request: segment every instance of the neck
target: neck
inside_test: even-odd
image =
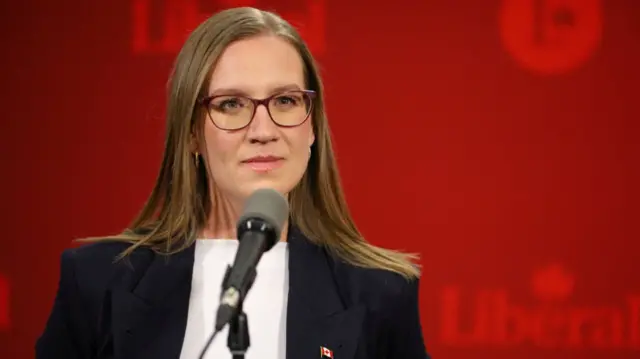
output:
[[[233,201],[224,196],[217,190],[213,191],[211,200],[212,206],[207,223],[200,233],[200,238],[231,239],[237,239],[237,233],[236,226],[242,212],[242,200]],[[288,232],[288,220],[283,226],[279,241],[286,241]]]
[[[210,228],[208,226],[201,231],[200,238],[207,239],[225,239],[232,240],[237,238],[237,232],[234,226],[222,228]],[[284,227],[283,227],[279,241],[283,242],[287,242],[288,227],[288,223],[285,223]]]

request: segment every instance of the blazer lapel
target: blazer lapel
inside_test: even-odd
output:
[[[168,358],[172,359],[179,358],[186,328],[194,258],[195,244],[189,248],[170,256],[159,255],[154,253],[148,254],[146,261],[137,260],[132,256],[130,265],[124,264],[120,267],[121,274],[116,286],[111,289],[111,315],[114,357],[123,359],[144,358],[152,358],[157,359]],[[151,252],[148,248],[142,250]]]
[[[289,230],[288,240],[289,244],[289,286],[286,337],[287,335],[286,354],[287,359],[314,358],[320,357],[319,352],[323,346],[333,352],[333,357],[339,359],[349,359],[354,358],[365,312],[364,308],[360,306],[346,307],[345,301],[339,294],[333,271],[326,252],[320,247],[313,244],[293,226]]]

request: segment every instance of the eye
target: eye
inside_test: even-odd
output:
[[[235,112],[245,107],[247,101],[241,98],[235,97],[223,96],[225,97],[219,97],[214,99],[211,103],[211,107],[215,110],[219,112]]]
[[[291,94],[285,94],[287,95],[282,95],[275,98],[274,101],[276,106],[278,107],[282,107],[286,108],[291,107],[295,107],[299,106],[302,101],[301,97],[299,95]]]

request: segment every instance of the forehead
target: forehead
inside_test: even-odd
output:
[[[232,89],[244,92],[253,96],[266,96],[271,91],[276,88],[293,85],[304,88],[304,73],[302,59],[294,47],[284,39],[274,36],[264,35],[241,40],[233,43],[225,49],[211,75],[209,90],[210,94],[220,89]]]

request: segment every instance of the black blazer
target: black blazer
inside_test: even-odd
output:
[[[154,254],[149,248],[139,248],[126,260],[114,262],[114,257],[127,247],[126,243],[102,242],[67,250],[62,253],[59,285],[52,311],[42,334],[36,344],[36,359],[75,359],[104,358],[127,359],[179,359],[186,326],[194,258],[194,246],[168,258]],[[286,359],[318,358],[321,345],[334,351],[334,359],[377,358],[412,359],[429,358],[424,345],[418,310],[418,282],[406,280],[396,274],[387,271],[358,268],[335,259],[325,250],[306,239],[295,227],[289,229],[289,284],[286,336]],[[216,340],[228,340],[219,336]]]

